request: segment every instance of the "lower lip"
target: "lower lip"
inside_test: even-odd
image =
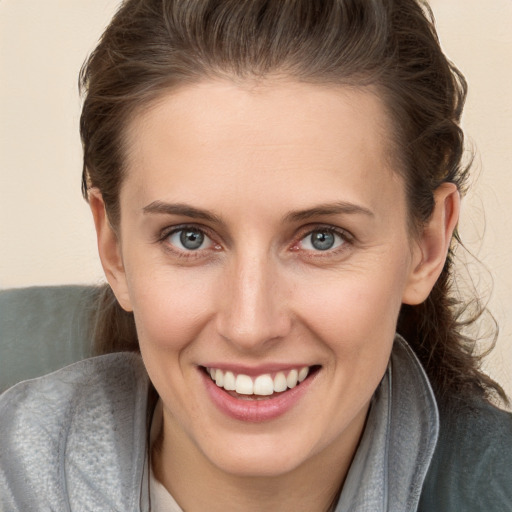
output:
[[[271,420],[283,415],[298,403],[302,397],[306,394],[309,388],[316,376],[316,373],[303,381],[295,387],[273,398],[257,400],[247,400],[235,398],[229,394],[222,388],[218,387],[204,371],[200,369],[208,394],[213,402],[221,412],[234,419],[246,422],[257,423]]]

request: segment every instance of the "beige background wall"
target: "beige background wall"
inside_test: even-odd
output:
[[[95,238],[87,207],[80,197],[81,152],[78,134],[79,100],[77,92],[77,74],[83,59],[91,50],[119,2],[115,0],[1,0],[0,5],[0,288],[63,283],[97,283],[103,279],[95,250]],[[477,149],[476,165],[480,175],[464,204],[461,232],[468,246],[483,262],[495,277],[490,306],[501,327],[499,343],[488,364],[489,371],[512,393],[512,220],[512,186],[512,0],[432,0],[442,43],[447,53],[465,74],[471,87],[464,122],[465,130]],[[489,288],[489,280],[482,268],[471,266],[471,274],[485,290]]]

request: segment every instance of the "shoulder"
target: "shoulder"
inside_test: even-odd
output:
[[[11,510],[32,510],[35,505],[37,509],[66,510],[74,503],[80,510],[100,510],[102,501],[127,505],[120,483],[124,477],[133,488],[133,475],[126,474],[128,468],[142,468],[145,454],[144,445],[148,380],[140,356],[128,352],[97,357],[82,361],[40,378],[19,383],[0,397],[0,504]],[[86,508],[79,500],[89,495]]]
[[[512,414],[497,408],[484,401],[475,401],[468,404],[457,404],[453,402],[440,408],[440,435],[434,455],[423,489],[419,510],[425,512],[433,511],[440,512],[458,510],[471,511],[501,512],[512,508],[512,420]]]

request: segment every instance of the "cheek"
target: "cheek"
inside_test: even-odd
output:
[[[212,293],[212,282],[213,276],[201,271],[196,272],[187,270],[168,267],[164,267],[153,270],[147,267],[144,273],[129,273],[128,286],[134,312],[138,335],[141,345],[150,345],[156,349],[167,350],[180,350],[194,339],[207,321],[211,311]]]
[[[181,418],[185,424],[187,415],[192,418],[192,422],[199,421],[199,410],[195,401],[190,399],[188,388],[183,382],[195,379],[194,367],[189,364],[195,341],[199,338],[211,315],[211,280],[205,280],[205,276],[197,277],[194,272],[165,268],[153,272],[148,268],[144,274],[135,275],[131,274],[129,285],[141,354],[151,381],[164,401],[173,404],[173,412],[180,416],[187,410],[187,414]]]
[[[376,272],[366,267],[364,272],[354,269],[347,272],[343,272],[324,281],[322,286],[305,286],[295,290],[297,309],[301,318],[316,335],[330,345],[331,351],[343,353],[344,358],[351,353],[355,357],[366,351],[368,357],[373,357],[372,353],[376,348],[389,346],[386,341],[393,339],[395,333],[397,320],[401,305],[401,299],[405,281],[405,273],[401,264],[394,267],[389,267]],[[374,356],[379,358],[378,349]]]

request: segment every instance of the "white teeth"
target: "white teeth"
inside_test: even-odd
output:
[[[254,387],[252,379],[246,375],[240,374],[236,376],[235,386],[236,392],[239,394],[251,395],[254,391]]]
[[[305,367],[301,368],[298,374],[298,381],[301,382],[306,378],[309,373],[309,367]]]
[[[289,388],[293,388],[297,385],[298,377],[298,371],[294,369],[295,370],[291,370],[287,377],[287,385]]]
[[[274,391],[277,392],[282,392],[286,390],[288,386],[287,385],[286,377],[283,372],[278,372],[280,373],[277,373],[274,379]]]
[[[270,375],[266,375],[261,375],[256,378],[254,382],[254,394],[266,396],[274,394],[274,384],[273,380]]]
[[[236,388],[235,377],[233,373],[229,371],[225,373],[224,378],[224,384],[223,386],[225,390],[230,391],[234,391]]]
[[[223,388],[227,391],[234,391],[241,395],[252,395],[267,396],[285,391],[289,388],[291,389],[297,386],[297,384],[305,380],[309,373],[310,368],[306,366],[299,369],[293,369],[289,371],[287,376],[284,372],[278,372],[273,379],[270,374],[265,374],[257,376],[254,380],[249,376],[242,374],[235,375],[232,371],[223,372],[222,370],[213,368],[207,368],[208,373],[217,386]]]

